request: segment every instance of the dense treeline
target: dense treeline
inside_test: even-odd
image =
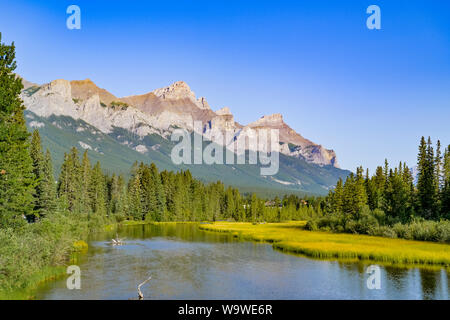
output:
[[[421,240],[442,241],[450,241],[450,224],[448,220],[450,216],[450,146],[447,147],[442,156],[440,143],[438,140],[435,151],[430,138],[426,141],[422,136],[419,147],[417,167],[417,183],[414,182],[412,172],[404,163],[395,168],[390,168],[386,160],[384,166],[377,167],[375,174],[370,178],[368,170],[364,171],[362,167],[357,168],[356,174],[350,174],[345,181],[339,180],[336,186],[322,202],[323,212],[323,217],[311,220],[308,224],[308,228],[313,230],[318,229],[396,237]]]
[[[73,249],[73,242],[86,234],[90,227],[87,222],[76,215],[70,215],[56,196],[55,180],[52,174],[51,159],[48,151],[44,154],[41,149],[40,139],[37,131],[33,135],[31,147],[30,144],[30,135],[27,130],[23,113],[24,107],[19,95],[23,87],[22,80],[13,73],[16,67],[14,43],[10,45],[2,44],[0,32],[0,298],[5,291],[13,288],[26,287],[36,283],[52,273],[50,266],[61,264],[67,260],[67,254]],[[28,223],[35,220],[39,217],[39,223]]]
[[[294,196],[286,197],[282,201],[278,199],[268,202],[254,195],[242,196],[237,188],[227,187],[221,182],[206,184],[192,177],[190,171],[171,172],[167,171],[160,172],[154,164],[135,163],[131,169],[131,177],[127,182],[122,175],[106,176],[98,162],[92,167],[86,150],[80,160],[78,149],[74,147],[65,155],[55,192],[54,188],[47,183],[53,179],[51,172],[51,158],[48,153],[44,156],[41,150],[39,134],[35,129],[31,143],[34,170],[38,179],[35,196],[35,210],[32,216],[27,217],[29,221],[36,221],[52,211],[57,203],[72,213],[85,216],[88,221],[111,219],[118,222],[125,220],[168,221],[204,221],[227,220],[255,222],[289,220],[311,215],[320,210],[320,202],[317,201],[315,210],[304,204],[308,203]],[[310,198],[311,204],[315,198]]]

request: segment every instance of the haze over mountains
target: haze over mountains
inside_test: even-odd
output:
[[[39,85],[23,80],[24,88],[21,96],[28,111],[27,118],[29,127],[38,127],[42,132],[52,126],[52,135],[57,135],[56,129],[68,131],[68,127],[59,122],[63,119],[70,122],[78,123],[78,127],[71,129],[71,134],[75,140],[79,139],[77,146],[105,156],[101,143],[97,146],[81,135],[88,129],[110,138],[116,143],[129,149],[131,159],[142,161],[142,157],[148,161],[161,160],[160,166],[167,168],[174,169],[169,159],[171,142],[169,137],[175,128],[183,128],[194,134],[206,135],[215,130],[232,133],[231,138],[222,143],[227,149],[231,143],[245,137],[247,130],[279,129],[280,143],[280,173],[273,177],[252,177],[258,180],[255,187],[289,189],[319,193],[326,192],[336,181],[338,177],[347,175],[348,171],[340,170],[335,152],[305,138],[291,128],[285,123],[281,114],[266,115],[247,125],[237,123],[228,106],[213,112],[205,97],[197,98],[195,94],[185,82],[179,81],[163,88],[157,89],[145,94],[119,98],[106,90],[99,87],[90,80],[71,81],[59,79],[43,85]],[[233,183],[223,176],[230,173],[210,174],[200,177],[206,180],[222,180],[226,183]],[[194,121],[202,121],[202,128],[194,127]],[[167,159],[156,159],[154,153],[159,153]],[[223,170],[237,171],[235,165]],[[109,157],[118,156],[113,152]],[[55,139],[50,136],[46,136],[50,140]],[[211,171],[208,167],[202,170]],[[239,169],[247,171],[254,169]]]

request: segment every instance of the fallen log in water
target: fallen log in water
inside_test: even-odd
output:
[[[149,281],[150,279],[151,281],[151,275],[149,278],[140,284],[139,284],[137,288],[138,292],[138,298],[139,300],[143,300],[144,298],[144,297],[140,289],[142,285],[143,285]]]

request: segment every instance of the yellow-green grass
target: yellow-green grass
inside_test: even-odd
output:
[[[229,232],[235,237],[246,240],[270,242],[275,249],[321,259],[338,259],[372,261],[391,264],[414,265],[434,265],[450,267],[450,245],[446,244],[379,237],[349,234],[340,234],[325,232],[318,232],[308,231],[304,229],[306,222],[299,222],[273,223],[260,224],[229,222],[218,222],[211,224],[200,225],[199,228],[203,230],[221,232]]]

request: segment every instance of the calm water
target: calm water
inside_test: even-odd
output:
[[[112,247],[107,241],[113,237],[111,233],[99,234],[92,239],[88,253],[81,257],[79,263],[81,270],[81,290],[67,290],[65,277],[45,285],[37,292],[36,299],[128,299],[137,297],[137,285],[152,275],[152,280],[143,287],[142,291],[146,299],[449,299],[450,284],[449,273],[443,270],[431,271],[427,270],[385,267],[381,267],[381,290],[368,290],[366,283],[369,276],[365,271],[368,265],[361,263],[346,263],[334,261],[319,261],[282,253],[272,249],[272,245],[248,242],[240,242],[225,234],[200,231],[195,224],[178,224],[165,226],[145,225],[124,227],[118,231],[120,238],[126,238],[125,245]]]

